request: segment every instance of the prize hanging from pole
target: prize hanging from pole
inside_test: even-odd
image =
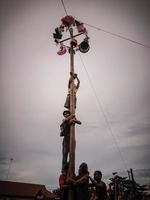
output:
[[[70,16],[66,16],[61,19],[61,24],[59,27],[55,28],[55,33],[53,33],[53,37],[55,42],[58,47],[59,45],[59,49],[57,53],[59,55],[63,55],[67,53],[67,52],[70,53],[70,46],[63,44],[67,41],[70,41],[70,43],[73,47],[74,53],[79,50],[80,52],[84,53],[88,52],[90,48],[89,43],[89,39],[87,31],[85,27],[84,28],[84,23],[81,22],[75,19],[74,17]],[[71,37],[64,39],[63,38],[63,34],[65,34],[68,32],[70,32],[70,28],[73,28],[76,33],[76,34]],[[79,43],[78,42],[75,38],[80,35],[84,35],[84,36],[83,40]]]

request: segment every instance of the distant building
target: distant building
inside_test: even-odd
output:
[[[34,200],[36,195],[38,191],[42,189],[43,190],[46,197],[46,200],[53,200],[55,199],[53,194],[49,191],[46,189],[45,185],[34,184],[28,183],[15,182],[7,181],[0,181],[0,200]]]

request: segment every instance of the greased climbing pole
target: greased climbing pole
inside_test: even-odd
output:
[[[53,35],[55,41],[58,46],[59,44],[60,50],[56,53],[59,55],[63,55],[67,52],[70,53],[70,72],[72,75],[74,77],[74,56],[75,52],[79,50],[80,52],[85,53],[89,50],[89,38],[87,34],[86,27],[85,29],[84,24],[78,21],[74,18],[71,16],[67,16],[63,18],[62,17],[61,22],[62,22],[60,26],[55,29],[55,33]],[[75,136],[75,123],[71,123],[73,124],[70,124],[70,132],[69,151],[69,165],[68,176],[72,177],[75,173],[75,149],[76,145]],[[73,78],[71,82],[70,89],[70,101],[69,110],[72,115],[75,115],[75,107],[76,109],[75,103],[76,105],[75,98],[75,93],[74,78]],[[84,37],[83,41],[79,44],[75,38],[80,35],[84,35]],[[62,39],[63,33],[65,32],[69,32],[69,37],[65,39]],[[69,192],[69,200],[73,200],[73,192],[71,189]],[[64,42],[66,42],[69,41],[70,43],[68,47],[68,45],[64,45]],[[74,28],[76,33],[74,34]]]

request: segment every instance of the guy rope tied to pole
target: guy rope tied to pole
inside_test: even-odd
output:
[[[67,99],[67,107],[65,102],[65,107],[69,109],[69,110],[64,111],[63,114],[65,117],[61,125],[61,136],[63,136],[64,137],[63,142],[63,152],[62,171],[69,162],[69,167],[67,172],[68,176],[72,178],[75,174],[75,149],[76,145],[75,136],[75,124],[81,124],[81,122],[77,120],[75,116],[76,102],[76,91],[79,87],[79,80],[74,70],[74,57],[75,51],[76,51],[80,50],[82,53],[86,53],[89,49],[89,36],[88,38],[86,29],[83,24],[71,16],[65,16],[65,17],[61,19],[61,24],[59,27],[55,28],[55,33],[53,33],[54,40],[56,44],[60,46],[60,50],[56,53],[59,55],[63,55],[67,52],[70,53],[70,77],[68,86],[69,92],[66,101]],[[84,35],[85,36],[82,42],[79,45],[75,38],[80,35]],[[68,38],[62,40],[63,33],[66,29],[70,34]],[[70,41],[70,46],[64,45],[65,41]],[[69,200],[73,200],[73,194],[69,195]],[[75,86],[75,80],[76,78],[78,82],[78,86]],[[74,28],[75,30],[75,35],[73,35],[74,33]],[[69,161],[68,158],[68,153],[69,155]],[[67,115],[64,114],[66,113]]]

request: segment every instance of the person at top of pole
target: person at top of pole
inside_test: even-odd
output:
[[[74,83],[74,108],[76,108],[77,101],[76,96],[76,94],[78,90],[80,85],[80,81],[76,73],[74,75],[71,71],[70,73],[70,76],[68,84],[68,92],[64,106],[65,108],[69,109],[70,107],[70,101],[71,87],[72,81],[75,80],[78,82],[76,83]]]

